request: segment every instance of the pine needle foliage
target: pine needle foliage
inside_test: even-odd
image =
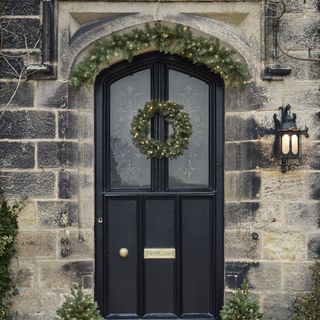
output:
[[[312,282],[311,289],[310,293],[308,293],[300,297],[297,297],[294,301],[291,308],[293,315],[292,320],[320,320],[320,261],[316,261],[314,265],[311,267],[312,273]]]
[[[84,84],[92,84],[98,73],[103,69],[109,67],[114,59],[122,58],[131,62],[133,57],[141,53],[150,48],[155,49],[166,54],[175,54],[185,58],[198,65],[206,65],[213,72],[219,75],[224,80],[227,85],[242,87],[250,77],[249,71],[246,65],[236,58],[236,52],[225,47],[220,44],[219,40],[211,36],[205,37],[195,37],[189,27],[178,24],[174,27],[170,27],[157,22],[154,26],[146,24],[144,29],[135,29],[123,34],[113,34],[96,42],[94,46],[90,49],[88,54],[75,68],[70,80],[71,85],[78,87]]]
[[[7,200],[1,192],[0,195],[0,320],[8,319],[8,315],[12,297],[17,293],[17,291],[12,274],[10,267],[10,262],[15,253],[14,242],[18,232],[18,214],[22,208],[22,202],[14,202],[14,204],[10,205]]]
[[[222,320],[261,320],[265,319],[263,315],[259,310],[259,304],[254,300],[249,297],[248,282],[244,281],[240,289],[237,290],[228,301],[224,306],[220,313]]]
[[[60,308],[56,311],[56,320],[104,320],[100,315],[97,304],[94,301],[91,295],[84,293],[81,285],[77,285],[71,289],[71,293],[69,296],[65,296],[65,301]]]

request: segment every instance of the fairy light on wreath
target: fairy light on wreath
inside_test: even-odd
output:
[[[150,158],[165,158],[174,159],[182,155],[189,145],[189,139],[192,134],[192,126],[189,114],[183,110],[183,106],[172,102],[164,101],[148,101],[145,105],[143,110],[139,109],[137,114],[133,119],[131,125],[131,133],[133,142],[140,152]],[[150,125],[150,121],[156,113],[162,115],[167,122],[172,126],[173,132],[165,141],[157,140],[149,137],[151,127]]]

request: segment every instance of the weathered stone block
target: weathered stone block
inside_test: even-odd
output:
[[[225,231],[225,258],[229,260],[246,259],[259,259],[261,256],[261,243],[259,234],[255,232]]]
[[[74,142],[40,142],[38,145],[38,166],[41,168],[67,168],[76,167],[78,163],[78,144]]]
[[[84,86],[83,86],[79,88],[75,88],[71,86],[68,86],[68,109],[77,109],[92,110],[92,106],[94,105],[94,91],[93,87],[91,88]]]
[[[225,205],[224,215],[225,223],[225,229],[249,229],[257,223],[257,211],[260,206],[259,202],[227,202]]]
[[[82,112],[79,114],[72,111],[60,111],[59,114],[59,137],[65,139],[77,139],[79,138],[84,140],[87,139],[93,139],[94,135],[94,124],[93,113],[89,112]]]
[[[305,122],[302,122],[303,116],[307,109],[312,108],[319,109],[320,105],[320,96],[319,85],[317,81],[286,81],[283,85],[283,91],[282,89],[283,97],[284,101],[288,101],[293,108],[297,115],[298,123],[304,127]]]
[[[56,314],[56,310],[59,304],[57,302],[56,308],[53,310],[46,310],[45,312],[41,312],[37,311],[35,312],[23,311],[11,310],[8,320],[18,320],[16,319],[23,320],[53,320]]]
[[[16,276],[16,283],[19,291],[26,289],[33,289],[35,286],[35,266],[33,262],[21,261],[19,261],[18,268]],[[13,262],[12,268],[15,270],[15,267]]]
[[[36,139],[55,138],[55,114],[51,112],[43,111],[4,111],[1,116],[0,121],[0,138],[19,139]]]
[[[309,173],[305,175],[305,181],[306,186],[305,188],[306,196],[309,198],[316,200],[320,200],[320,173]]]
[[[297,203],[291,202],[285,204],[284,211],[284,225],[287,230],[292,231],[319,230],[320,226],[320,203]]]
[[[225,171],[246,170],[253,170],[251,169],[270,167],[274,165],[274,160],[272,157],[272,146],[261,142],[243,142],[239,143],[225,143]]]
[[[94,258],[94,236],[93,231],[82,231],[78,230],[76,231],[71,231],[67,233],[63,231],[59,233],[59,253],[62,258],[83,258],[90,259]],[[68,254],[66,255],[61,252],[66,249],[65,246],[65,239],[68,239]]]
[[[77,226],[78,224],[78,206],[77,202],[67,201],[38,201],[37,206],[38,204],[38,220],[39,225],[43,228],[59,228]]]
[[[291,319],[291,315],[290,308],[295,297],[294,295],[277,293],[273,292],[271,293],[262,295],[262,310],[266,317],[266,320],[284,320]]]
[[[260,262],[259,265],[252,265],[249,270],[247,276],[249,283],[250,287],[256,290],[261,291],[281,291],[281,263],[277,262]]]
[[[270,260],[305,260],[306,258],[305,247],[306,249],[306,243],[304,234],[298,233],[273,233],[264,233],[263,240],[263,258]]]
[[[285,0],[284,3],[286,6],[286,12],[288,13],[292,13],[301,12],[303,8],[303,2],[302,2],[298,0]]]
[[[285,263],[284,266],[284,290],[291,292],[298,291],[308,291],[310,290],[312,281],[311,280],[311,272],[310,268],[312,265],[312,263]]]
[[[320,143],[310,143],[305,149],[303,155],[304,164],[309,168],[313,169],[314,170],[320,170]]]
[[[256,229],[263,230],[270,230],[275,231],[283,230],[284,226],[284,223],[282,215],[282,207],[280,202],[260,202],[260,205],[258,210],[257,211],[257,223],[255,226]]]
[[[51,232],[37,231],[27,232],[29,231],[20,231],[17,237],[16,243],[17,253],[19,257],[30,258],[38,257],[55,258],[56,254],[57,241],[55,233]]]
[[[25,196],[30,197],[52,197],[54,194],[55,174],[51,172],[3,172],[0,176],[0,185],[4,192],[7,196],[21,197]]]
[[[94,114],[92,111],[94,110],[90,110],[90,112],[85,111],[81,111],[79,114],[79,138],[83,139],[84,140],[89,140],[87,139],[93,140],[94,138]]]
[[[59,138],[66,139],[77,139],[78,137],[78,125],[79,127],[78,118],[78,114],[74,112],[68,111],[60,111],[58,116],[59,128],[58,126],[59,134]]]
[[[23,314],[26,313],[26,315],[43,312],[48,315],[48,311],[52,310],[56,310],[58,306],[58,298],[56,293],[37,290],[38,291],[27,291],[21,292],[16,296],[14,297],[14,301],[12,309],[19,313],[18,314],[19,318],[16,317],[12,319],[21,319],[19,314]],[[21,318],[27,320],[32,319],[53,319],[51,318],[34,318],[31,316],[29,317]]]
[[[238,116],[230,115],[226,115],[225,122],[225,141],[229,141],[256,140],[258,138],[261,130],[255,119],[251,117],[250,118]]]
[[[89,261],[78,261],[74,262],[54,262],[56,263],[48,262],[39,262],[39,287],[43,289],[57,289],[61,291],[64,290],[69,290],[72,286],[80,281],[85,277],[93,274],[93,262]]]
[[[33,106],[33,100],[34,96],[33,83],[29,82],[22,81],[20,82],[0,82],[0,108],[7,105],[14,94],[14,96],[10,103],[9,107],[19,107],[23,106],[24,108]],[[14,93],[17,87],[18,88],[15,94]]]
[[[84,199],[90,199],[94,197],[94,174],[93,169],[91,172],[86,170],[81,171],[80,169],[79,184],[79,196],[83,198]]]
[[[257,262],[253,262],[233,261],[227,261],[226,264],[225,272],[225,276],[226,288],[235,290],[236,289],[240,288],[242,284],[246,277],[247,273],[251,266],[257,266],[260,264]]]
[[[320,44],[319,23],[320,21],[318,16],[313,16],[309,15],[308,19],[306,19],[302,16],[295,16],[293,20],[292,15],[285,15],[281,21],[281,31],[279,34],[279,41],[284,49],[289,50],[303,50],[306,48],[319,48]]]
[[[36,227],[36,206],[34,201],[30,199],[28,199],[24,202],[24,206],[23,208],[20,212],[18,216],[18,220],[19,230],[25,231],[30,230],[34,230]]]
[[[10,79],[15,78],[19,78],[20,74],[23,74],[24,66],[24,61],[26,57],[26,54],[20,54],[10,53],[10,55],[5,55],[5,59],[0,59],[0,78],[8,78]]]
[[[92,167],[94,166],[94,147],[93,143],[79,143],[79,166],[83,168]]]
[[[1,25],[4,30],[2,33],[2,44],[3,48],[26,48],[24,49],[32,48],[36,48],[40,46],[40,40],[41,36],[40,29],[40,20],[37,16],[37,18],[12,18],[2,19]]]
[[[95,203],[94,199],[82,199],[81,204],[79,210],[79,217],[80,223],[82,228],[91,229],[93,229],[94,225],[95,217]]]
[[[35,164],[35,159],[34,152],[35,148],[33,143],[29,143],[7,142],[0,142],[0,168],[33,168]]]
[[[320,259],[320,234],[318,233],[314,234],[313,234],[308,237],[308,259],[311,260]]]
[[[22,1],[18,0],[10,0],[10,6],[8,3],[3,6],[2,10],[2,15],[12,15],[16,16],[21,15],[39,15],[40,13],[40,0],[26,0]]]
[[[262,173],[262,179],[261,198],[268,200],[282,200],[284,199],[297,201],[304,198],[304,194],[300,191],[303,190],[305,184],[304,183],[303,175],[299,171],[291,172],[287,172],[285,175],[278,170],[273,172],[266,172]]]
[[[261,179],[260,174],[254,172],[232,173],[225,173],[225,200],[228,201],[252,199],[260,198],[259,192],[260,192]]]
[[[317,112],[313,114],[312,121],[312,126],[315,133],[314,135],[314,139],[316,140],[320,140],[320,112]]]
[[[235,88],[226,88],[225,99],[225,108],[226,112],[234,112],[239,111],[254,110],[263,108],[265,104],[268,100],[267,95],[267,90],[263,86],[259,86],[255,83],[250,83],[246,85],[243,91]]]
[[[78,172],[63,171],[59,173],[59,179],[58,183],[59,191],[59,198],[66,199],[70,199],[76,197],[78,194],[78,189],[79,183]]]
[[[51,82],[53,81],[37,81],[35,88],[35,105],[42,107],[63,108],[67,108],[67,97],[68,83],[59,81]]]

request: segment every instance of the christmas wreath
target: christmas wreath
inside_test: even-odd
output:
[[[183,111],[183,106],[172,102],[164,101],[151,101],[146,103],[143,110],[139,109],[131,124],[132,129],[131,132],[133,142],[140,152],[150,158],[168,158],[173,159],[183,154],[183,152],[189,147],[189,139],[192,134],[192,123],[191,125],[189,114]],[[164,117],[165,120],[172,126],[173,132],[165,141],[160,141],[149,137],[150,129],[150,121],[156,113]]]

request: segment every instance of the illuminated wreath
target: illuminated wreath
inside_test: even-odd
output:
[[[189,114],[183,111],[183,106],[172,102],[164,101],[148,101],[145,105],[143,110],[139,109],[137,114],[133,119],[131,125],[132,129],[131,131],[133,143],[139,150],[143,154],[147,156],[147,158],[168,158],[173,159],[182,155],[189,145],[189,139],[192,134],[192,123],[191,125]],[[172,126],[173,132],[164,142],[149,137],[150,131],[150,121],[156,113],[164,117],[164,119]]]

